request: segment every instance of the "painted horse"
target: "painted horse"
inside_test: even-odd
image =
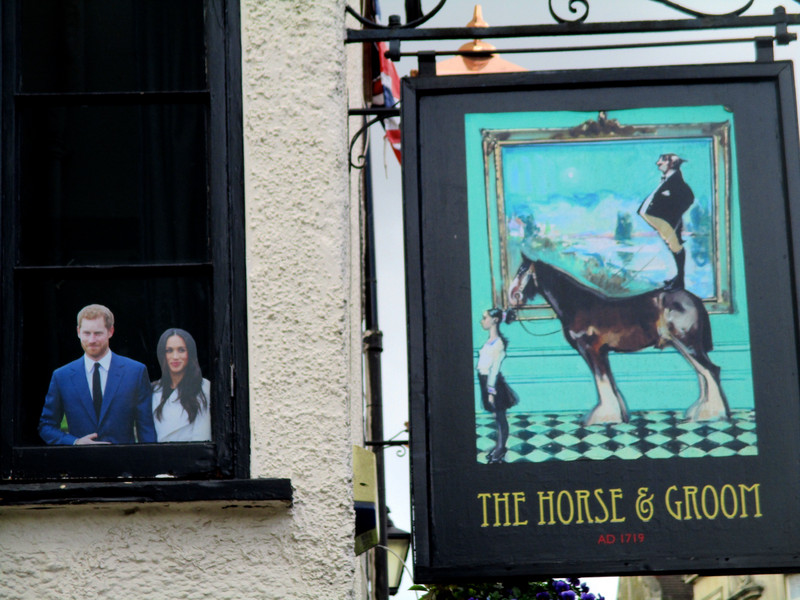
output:
[[[699,297],[683,289],[668,290],[663,288],[628,297],[610,297],[581,283],[563,271],[547,263],[523,257],[523,261],[508,289],[508,299],[512,307],[519,307],[540,293],[553,309],[561,323],[565,339],[583,357],[593,374],[597,390],[597,405],[583,417],[584,425],[627,422],[629,418],[627,406],[614,380],[608,357],[609,352],[634,352],[650,347],[661,349],[671,345],[691,364],[698,376],[700,396],[685,412],[684,419],[691,421],[727,419],[730,415],[728,403],[720,383],[720,368],[709,359],[708,352],[713,348],[708,313]]]

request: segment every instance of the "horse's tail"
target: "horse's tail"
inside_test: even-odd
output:
[[[703,340],[703,346],[707,353],[713,350],[713,342],[710,318],[705,306],[701,300],[697,297],[696,301],[701,320]]]

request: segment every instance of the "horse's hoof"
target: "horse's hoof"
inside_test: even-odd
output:
[[[582,419],[583,426],[601,425],[612,424],[617,424],[627,422],[628,419],[619,414],[603,414],[591,412]]]
[[[697,402],[684,412],[684,420],[692,422],[719,420],[729,420],[729,412],[723,407],[710,407],[707,402]]]

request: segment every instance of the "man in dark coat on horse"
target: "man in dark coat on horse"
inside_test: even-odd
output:
[[[677,275],[672,279],[665,282],[665,289],[684,289],[685,264],[686,254],[682,238],[682,217],[692,204],[694,200],[693,192],[683,178],[680,167],[684,160],[675,154],[662,154],[657,160],[656,165],[663,175],[660,184],[644,201],[639,208],[638,212],[648,224],[656,230],[672,252],[677,268]]]

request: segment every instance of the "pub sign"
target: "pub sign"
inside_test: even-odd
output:
[[[800,536],[800,396],[798,387],[797,248],[799,175],[796,107],[791,63],[770,63],[405,79],[402,118],[408,303],[412,473],[416,580],[424,582],[544,576],[682,572],[704,573],[781,571],[800,568],[796,541]]]

